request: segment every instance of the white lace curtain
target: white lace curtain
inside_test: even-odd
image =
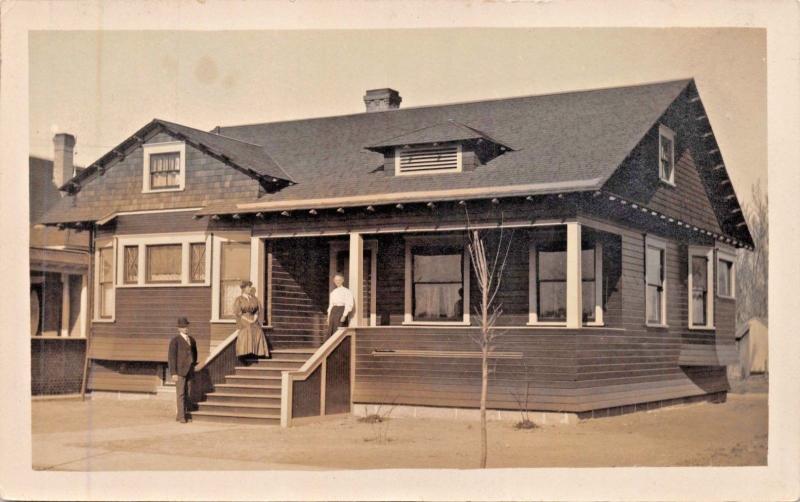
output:
[[[414,254],[414,291],[415,299],[414,317],[418,319],[454,319],[460,317],[463,313],[463,291],[462,254],[450,252],[446,254]]]

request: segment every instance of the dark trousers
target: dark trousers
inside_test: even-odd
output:
[[[191,371],[185,376],[178,376],[176,383],[176,399],[177,413],[176,417],[178,420],[185,419],[190,406],[189,399],[189,386],[193,375]]]
[[[327,331],[325,336],[325,340],[331,337],[338,329],[338,328],[346,325],[346,319],[344,323],[341,320],[342,316],[344,313],[344,306],[333,306],[330,312],[328,319],[328,324]]]

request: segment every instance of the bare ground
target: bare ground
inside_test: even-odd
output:
[[[283,429],[278,427],[199,423],[179,424],[174,421],[172,401],[154,400],[125,401],[100,399],[85,401],[38,401],[33,403],[33,466],[37,469],[71,470],[292,469],[463,468],[476,468],[479,456],[479,423],[439,419],[390,418],[383,423],[369,424],[350,417]],[[527,430],[515,430],[513,421],[489,422],[489,467],[722,466],[765,465],[767,452],[767,393],[730,394],[725,404],[696,404],[584,421],[574,425],[559,425]]]

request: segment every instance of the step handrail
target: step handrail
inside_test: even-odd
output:
[[[199,371],[203,369],[212,362],[229,346],[237,340],[239,330],[237,329],[231,334],[222,342],[215,347],[210,353],[204,361],[195,367],[195,371]]]
[[[291,412],[292,408],[292,388],[295,381],[306,381],[314,371],[321,366],[332,353],[347,338],[353,336],[354,330],[344,327],[340,327],[334,334],[323,343],[299,369],[295,370],[286,370],[281,373],[281,427],[290,427],[292,420]],[[351,362],[351,390],[353,385],[352,372],[353,364]]]

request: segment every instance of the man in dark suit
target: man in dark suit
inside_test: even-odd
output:
[[[188,395],[189,384],[193,376],[194,367],[197,362],[197,353],[196,342],[189,334],[189,323],[187,317],[179,317],[177,324],[179,334],[172,338],[169,345],[168,361],[171,377],[176,386],[177,408],[176,420],[182,423],[187,423]]]

